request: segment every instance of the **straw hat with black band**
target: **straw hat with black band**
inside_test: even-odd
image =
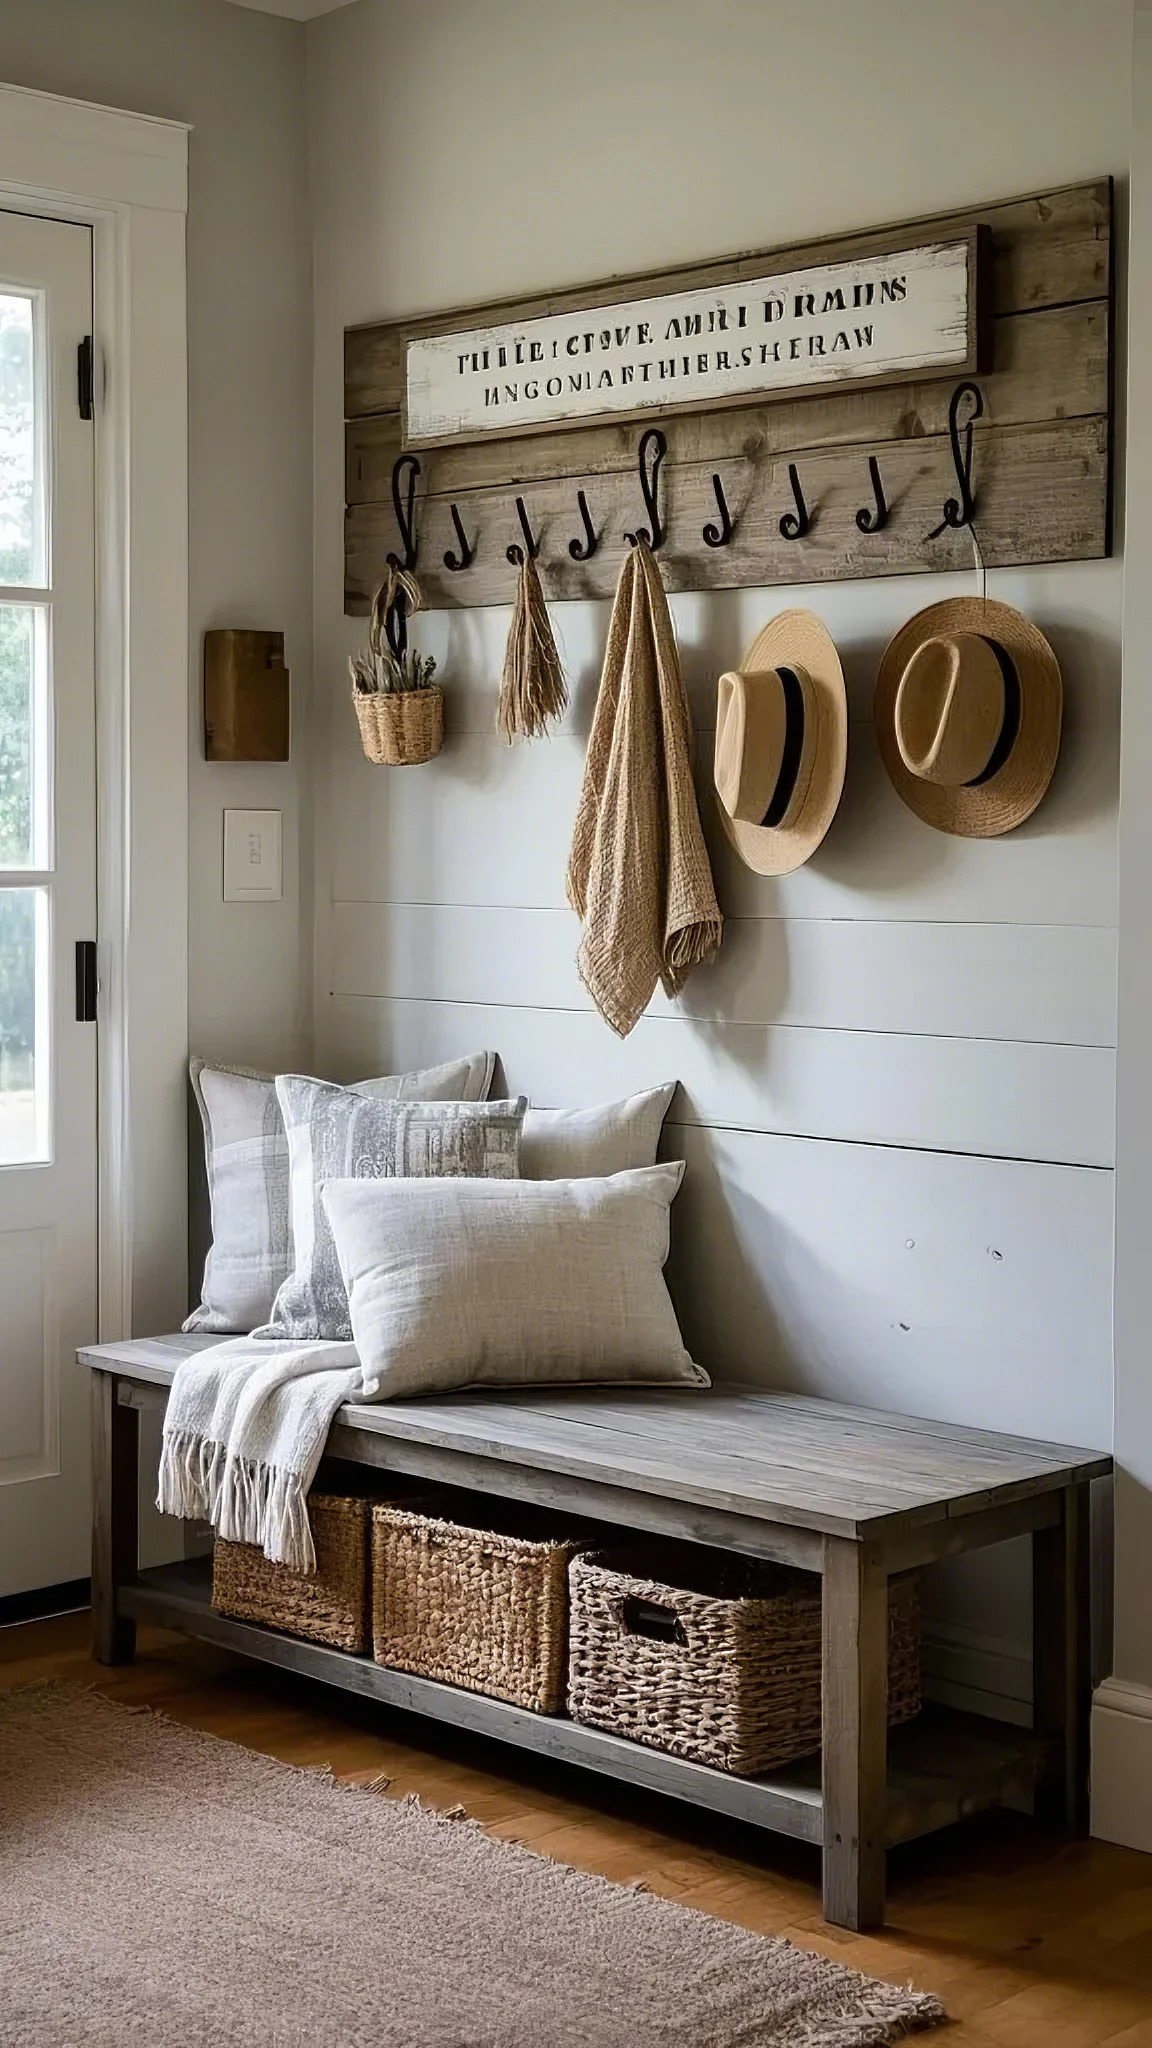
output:
[[[764,627],[750,647],[739,670],[721,675],[718,685],[714,775],[722,822],[739,855],[752,870],[766,876],[783,875],[801,866],[823,841],[842,794],[847,756],[847,708],[844,678],[835,645],[821,621],[810,612],[795,610],[781,613]]]
[[[1009,832],[1031,815],[1048,788],[1058,756],[1062,711],[1062,681],[1056,656],[1040,629],[1011,606],[977,596],[940,602],[920,612],[897,632],[882,656],[875,695],[875,721],[881,756],[900,797],[918,817],[940,830],[960,836],[990,837]]]

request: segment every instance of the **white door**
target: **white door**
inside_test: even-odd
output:
[[[88,1389],[73,1352],[97,1333],[96,1024],[78,1020],[77,946],[96,937],[93,428],[82,388],[85,366],[80,350],[92,327],[91,234],[87,228],[0,210],[0,1597],[74,1580],[88,1572]]]

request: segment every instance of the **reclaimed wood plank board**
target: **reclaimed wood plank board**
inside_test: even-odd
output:
[[[992,566],[1100,557],[1110,551],[1111,184],[1106,181],[798,248],[756,253],[509,302],[351,329],[346,335],[346,611],[363,610],[395,540],[390,477],[403,432],[405,340],[635,300],[647,294],[710,287],[832,260],[969,232],[979,221],[990,240],[985,324],[990,354],[979,378],[985,406],[978,442],[984,473],[979,519],[984,558]],[[661,562],[670,589],[715,589],[967,567],[970,535],[948,531],[931,545],[925,538],[940,517],[917,460],[935,445],[952,488],[946,425],[954,374],[866,388],[824,387],[815,394],[667,409],[670,540]],[[635,449],[642,421],[623,420],[512,433],[421,451],[419,575],[432,605],[479,606],[509,601],[512,587],[503,552],[513,538],[514,491],[531,490],[533,518],[546,529],[541,569],[548,597],[561,601],[609,595],[622,557],[622,532],[635,522]],[[804,496],[820,513],[804,542],[784,542],[778,531],[787,462],[803,463]],[[878,452],[891,515],[881,534],[859,535],[854,514],[868,499],[866,456]],[[699,527],[715,511],[712,471],[720,472],[737,527],[733,543],[715,552],[703,546]],[[589,563],[568,556],[577,488],[586,491],[601,541]],[[444,567],[451,505],[457,499],[476,558],[457,576]],[[1022,447],[1010,436],[1047,427],[1052,438]],[[1095,429],[1095,453],[1083,435]]]
[[[702,526],[716,514],[711,464],[684,464],[668,473],[665,495],[668,538],[659,560],[670,592],[971,569],[973,537],[966,528],[932,536],[956,483],[947,436],[933,435],[893,442],[881,467],[892,518],[879,534],[860,533],[854,514],[869,497],[865,448],[797,450],[759,455],[725,486],[735,528],[730,546],[712,551],[701,544]],[[981,551],[988,567],[1104,557],[1109,551],[1108,419],[1095,416],[1065,424],[978,428],[974,470]],[[640,502],[637,477],[620,474],[540,482],[529,509],[542,546],[537,566],[552,601],[600,600],[612,596]],[[467,569],[455,575],[443,566],[443,553],[453,542],[448,496],[422,496],[418,506],[419,572],[425,599],[431,606],[510,604],[516,579],[505,548],[521,536],[512,493],[490,487],[470,494],[465,524],[477,554]],[[391,506],[358,505],[346,513],[346,610],[365,611],[398,535]],[[576,531],[576,487],[585,487],[601,544],[589,562],[572,561],[567,544]],[[799,470],[812,526],[799,541],[781,535],[779,520],[793,505],[787,471],[790,460]]]

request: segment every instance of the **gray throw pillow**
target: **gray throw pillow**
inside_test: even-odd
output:
[[[602,1177],[655,1163],[664,1121],[677,1084],[673,1082],[589,1109],[567,1110],[529,1107],[524,1118],[519,1169],[523,1179],[548,1179]]]
[[[269,1321],[255,1336],[299,1341],[352,1339],[347,1295],[321,1193],[321,1184],[330,1179],[382,1180],[433,1177],[515,1178],[518,1174],[518,1149],[526,1098],[486,1103],[384,1101],[306,1077],[280,1076],[275,1084],[287,1135],[295,1267],[278,1292]]]
[[[534,1386],[557,1383],[710,1384],[684,1347],[663,1275],[669,1240],[669,1211],[684,1169],[678,1161],[599,1178],[552,1181],[330,1181],[322,1191],[350,1301],[350,1316],[368,1398],[399,1398],[476,1385]]]
[[[184,1328],[219,1334],[245,1334],[268,1321],[277,1292],[293,1266],[288,1143],[273,1077],[246,1069],[212,1066],[197,1057],[190,1062],[191,1081],[203,1129],[205,1166],[212,1232],[204,1267],[200,1301]],[[384,1099],[483,1101],[491,1084],[496,1055],[483,1052],[426,1069],[356,1083],[354,1092]]]

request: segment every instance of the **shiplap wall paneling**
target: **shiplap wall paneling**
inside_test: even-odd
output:
[[[590,1106],[668,1080],[680,1080],[667,1128],[692,1123],[931,1150],[1109,1167],[1113,1158],[1114,1052],[1108,1049],[759,1025],[689,1024],[668,1016],[643,1018],[625,1043],[615,1040],[592,1012],[341,996],[330,1001],[325,1014],[325,1070],[345,1081],[453,1057],[486,1046],[501,1053],[507,1086],[549,1107]]]
[[[1115,932],[1105,928],[867,920],[729,918],[719,955],[693,975],[674,1003],[657,990],[646,1014],[724,1025],[783,1025],[879,1033],[892,1032],[960,1039],[1007,1039],[1080,1047],[1110,1047],[1114,1039]],[[593,1010],[575,964],[580,925],[570,910],[395,902],[337,904],[334,929],[336,983],[342,994],[561,1010]]]

